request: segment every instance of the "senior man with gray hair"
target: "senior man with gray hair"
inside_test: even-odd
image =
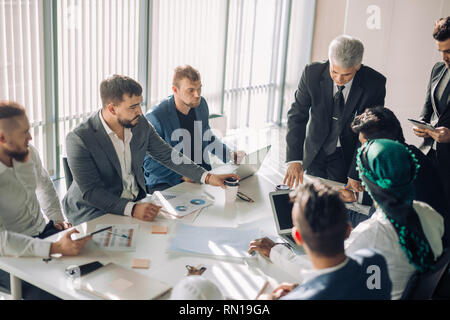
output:
[[[303,182],[303,173],[345,183],[352,187],[356,191],[363,191],[356,170],[355,154],[359,144],[358,137],[351,129],[350,125],[354,117],[360,114],[368,107],[383,106],[386,92],[385,85],[387,80],[383,75],[369,67],[362,65],[364,46],[360,40],[346,35],[341,35],[332,41],[329,46],[329,59],[324,62],[314,62],[305,67],[295,94],[295,99],[288,113],[288,127],[286,139],[287,144],[286,159],[288,167],[284,182],[292,188]]]

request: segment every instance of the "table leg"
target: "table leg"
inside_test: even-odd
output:
[[[21,279],[11,274],[10,276],[11,294],[12,298],[15,300],[21,300],[22,298],[22,289],[21,285],[22,283]]]

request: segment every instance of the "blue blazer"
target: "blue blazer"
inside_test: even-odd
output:
[[[151,123],[157,132],[170,146],[174,147],[181,143],[182,139],[176,140],[172,140],[172,134],[176,129],[180,129],[180,125],[173,95],[172,95],[162,101],[149,112],[146,115],[147,120]],[[223,162],[228,162],[226,158],[230,156],[230,150],[218,138],[213,135],[203,138],[206,132],[210,132],[209,120],[209,110],[205,99],[202,96],[200,104],[195,110],[196,121],[200,121],[194,127],[194,136],[202,137],[201,152],[203,156],[201,166],[210,170],[208,153],[203,151],[209,146],[208,150],[219,157]],[[168,184],[172,186],[181,183],[181,175],[169,169],[147,155],[144,160],[143,168],[146,185],[151,188],[159,184]],[[223,151],[221,154],[212,146],[220,146]],[[212,140],[216,143],[211,144]]]
[[[372,249],[360,249],[351,255],[346,265],[339,269],[332,272],[320,275],[300,285],[281,299],[294,300],[382,300],[391,299],[392,284],[389,277],[387,265],[384,257],[376,251]],[[379,278],[378,287],[374,277],[378,273]],[[369,288],[368,283],[376,286]],[[374,267],[378,267],[377,271],[374,271]]]

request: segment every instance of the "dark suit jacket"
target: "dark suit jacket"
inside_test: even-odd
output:
[[[434,92],[446,69],[446,66],[444,62],[437,62],[432,69],[430,80],[427,89],[426,99],[420,116],[422,120],[428,123],[432,123],[436,127],[444,126],[445,127],[450,128],[450,106],[447,105],[447,107],[442,114],[439,114],[434,96]],[[437,143],[436,152],[439,165],[439,173],[445,186],[446,184],[447,203],[449,203],[450,191],[450,143]],[[430,138],[426,138],[420,148],[426,155],[431,148],[434,140]]]
[[[319,275],[309,280],[295,288],[292,292],[281,298],[283,300],[382,300],[391,300],[392,283],[389,276],[387,264],[385,259],[379,252],[372,249],[362,249],[349,256],[347,264],[341,268],[331,272]],[[369,288],[368,284],[374,284],[373,279],[376,274],[379,278],[379,288]]]
[[[329,61],[313,63],[305,67],[297,90],[295,94],[295,100],[288,113],[288,127],[286,139],[287,145],[286,161],[302,160],[304,169],[308,169],[322,147],[329,133],[331,126],[333,107],[333,83],[329,71]],[[381,74],[367,66],[362,66],[354,77],[351,89],[344,109],[342,130],[340,136],[340,142],[344,152],[345,161],[349,170],[349,176],[357,180],[355,152],[359,144],[358,136],[351,130],[350,125],[355,116],[362,113],[367,107],[383,106],[386,92],[385,88],[386,78]]]
[[[198,146],[202,155],[202,160],[205,165],[201,165],[207,170],[210,170],[210,161],[208,153],[203,151],[206,149],[217,155],[222,161],[227,162],[226,156],[230,156],[231,151],[218,139],[212,133],[209,124],[209,110],[205,99],[202,97],[199,106],[194,109],[195,113],[196,123],[195,127],[196,133],[191,138],[196,147]],[[176,129],[180,129],[180,125],[173,95],[162,101],[146,115],[147,120],[152,124],[159,135],[170,145],[174,147],[180,143],[177,136],[174,141],[172,134]],[[143,165],[146,184],[151,188],[159,184],[164,184],[175,185],[181,182],[182,176],[156,161],[147,155]],[[197,134],[201,141],[193,141]],[[212,134],[209,137],[208,133]]]
[[[68,163],[74,179],[63,200],[63,205],[69,221],[76,225],[107,213],[123,215],[125,207],[130,200],[121,198],[123,187],[120,163],[113,145],[100,120],[100,112],[96,112],[67,135],[66,139]],[[136,200],[146,197],[146,190],[142,166],[146,153],[150,154],[153,158],[175,171],[199,183],[204,169],[192,163],[186,156],[181,164],[177,165],[172,162],[172,148],[160,138],[152,126],[142,115],[137,125],[131,129],[133,135],[130,144],[132,160],[132,170],[139,188],[139,194]],[[183,157],[180,153],[176,153],[177,157]]]

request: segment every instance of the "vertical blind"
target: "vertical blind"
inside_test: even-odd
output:
[[[65,155],[65,137],[69,131],[95,111],[101,109],[101,103],[99,89],[100,82],[111,74],[124,74],[137,80],[138,68],[139,6],[139,0],[68,0],[64,1],[57,1],[58,85],[59,135],[60,151],[61,155]]]
[[[255,128],[284,121],[304,64],[309,63],[315,2],[308,0],[67,0],[0,0],[0,100],[13,100],[25,105],[32,127],[33,142],[40,152],[47,168],[57,167],[65,153],[65,138],[68,132],[101,106],[99,87],[101,80],[114,73],[127,75],[141,82],[144,88],[144,100],[147,110],[172,93],[171,87],[174,67],[188,63],[200,71],[203,85],[202,94],[208,102],[211,113],[224,113],[228,120],[228,128],[235,129],[246,127]],[[46,156],[51,151],[58,152],[55,156]]]
[[[148,90],[150,94],[150,106],[153,106],[172,93],[172,80],[174,68],[180,65],[188,64],[200,71],[202,83],[202,94],[207,100],[211,113],[220,113],[222,96],[223,70],[225,43],[225,22],[227,1],[223,0],[154,0],[152,9],[150,43],[150,57],[151,61],[149,86]]]
[[[44,81],[43,59],[42,22],[42,0],[0,0],[0,100],[11,100],[19,103],[25,107],[31,126],[32,143],[39,151],[42,159],[46,163],[46,148],[53,147],[45,145],[43,132],[52,124],[45,120]]]

